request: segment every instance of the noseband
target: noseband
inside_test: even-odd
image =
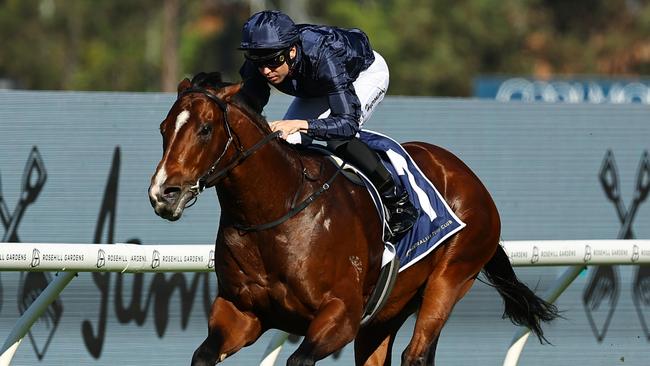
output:
[[[217,168],[227,151],[229,147],[235,139],[228,118],[228,104],[205,88],[195,86],[185,90],[179,94],[177,100],[186,95],[193,93],[199,93],[204,95],[218,106],[223,113],[223,119],[228,138],[224,147],[218,158],[204,174],[200,176],[197,182],[189,188],[195,198],[206,188],[212,187],[232,169],[263,146],[280,135],[280,130],[267,135],[250,148],[245,150],[237,137],[237,154],[226,166],[219,170]]]

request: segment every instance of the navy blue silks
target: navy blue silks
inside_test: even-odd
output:
[[[331,114],[325,118],[308,120],[309,126],[308,135],[318,140],[341,139],[352,138],[359,130],[359,122],[361,114],[361,104],[354,89],[353,83],[362,71],[366,69],[373,63],[375,58],[368,38],[361,30],[303,24],[289,26],[297,31],[297,38],[294,43],[297,47],[298,54],[291,66],[290,74],[281,84],[274,86],[281,92],[302,98],[327,97]],[[246,60],[239,71],[244,81],[243,93],[252,99],[258,106],[260,110],[269,102],[270,87],[266,79],[252,62]],[[277,43],[289,35],[283,35],[280,31],[263,22],[259,24],[263,30],[259,37],[269,44]],[[260,46],[259,39],[246,40],[247,27],[244,27],[244,38],[246,42]]]

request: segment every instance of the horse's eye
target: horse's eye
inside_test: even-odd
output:
[[[206,136],[210,134],[212,130],[212,126],[209,124],[206,123],[202,124],[199,131],[199,135],[204,136]]]

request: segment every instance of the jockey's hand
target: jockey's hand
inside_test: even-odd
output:
[[[271,130],[274,132],[279,131],[281,132],[280,137],[286,140],[289,135],[296,132],[306,132],[308,128],[308,122],[305,120],[278,120],[270,123]]]

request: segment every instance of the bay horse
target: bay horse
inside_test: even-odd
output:
[[[176,221],[204,188],[215,187],[221,209],[221,213],[215,247],[215,268],[219,291],[209,314],[207,339],[193,352],[192,365],[213,365],[256,341],[266,330],[274,328],[305,337],[297,349],[288,359],[287,366],[312,365],[354,340],[356,365],[390,365],[392,346],[397,332],[410,314],[418,313],[412,338],[402,355],[402,365],[433,365],[439,335],[454,306],[468,291],[482,270],[506,303],[504,314],[516,324],[529,327],[541,340],[545,340],[540,324],[558,317],[557,309],[537,296],[517,279],[506,253],[500,245],[500,218],[492,198],[477,176],[458,158],[442,148],[422,142],[410,142],[403,145],[466,226],[426,257],[399,274],[386,304],[367,325],[359,326],[363,311],[379,276],[383,249],[382,228],[371,199],[364,188],[348,181],[320,154],[291,146],[271,131],[265,119],[249,106],[238,93],[242,85],[222,82],[218,73],[201,73],[191,80],[183,79],[178,86],[178,97],[160,127],[163,140],[163,155],[151,179],[149,197],[156,214],[168,220]]]

